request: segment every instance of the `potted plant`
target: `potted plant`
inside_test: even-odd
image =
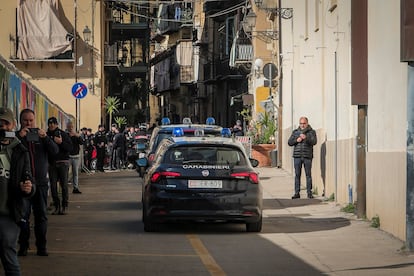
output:
[[[253,158],[257,159],[259,162],[259,166],[271,166],[271,161],[270,152],[276,149],[275,142],[275,133],[277,129],[276,121],[266,112],[258,114],[257,120],[252,120],[249,109],[245,109],[239,113],[246,121],[249,121],[249,127],[246,134],[251,137],[252,145],[252,150],[251,154]]]

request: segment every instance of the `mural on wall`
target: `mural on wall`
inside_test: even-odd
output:
[[[14,72],[12,67],[7,65],[7,63],[0,57],[0,106],[5,106],[14,111],[19,126],[20,124],[18,116],[21,110],[27,108],[34,110],[36,115],[36,125],[41,128],[46,129],[47,127],[47,119],[53,116],[57,118],[61,128],[64,127],[69,120],[73,120],[73,117],[66,113],[59,107],[53,103],[35,87],[15,72]]]

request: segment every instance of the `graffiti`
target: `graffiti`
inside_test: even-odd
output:
[[[36,117],[36,125],[42,128],[47,128],[47,118],[54,116],[62,123],[62,126],[66,125],[66,122],[70,120],[70,115],[66,113],[58,106],[49,100],[42,92],[21,76],[19,74],[16,69],[11,66],[0,56],[0,106],[4,106],[9,108],[14,111],[19,124],[19,114],[22,109],[29,108],[35,111]]]

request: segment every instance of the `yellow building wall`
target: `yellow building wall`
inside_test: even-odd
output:
[[[80,100],[80,127],[91,127],[95,132],[101,119],[102,85],[101,32],[100,20],[101,16],[100,2],[89,0],[77,0],[77,31],[79,36],[78,41],[78,57],[82,57],[82,62],[75,67],[73,62],[54,62],[50,61],[14,62],[13,63],[23,76],[47,96],[53,102],[60,107],[67,113],[76,116],[76,111],[75,98],[71,93],[72,86],[75,84],[75,69],[78,76],[77,80],[94,89],[89,91],[87,96]],[[16,17],[17,1],[3,1],[0,11],[0,17],[2,28],[0,28],[0,53],[5,59],[9,60],[14,54],[16,35]],[[74,26],[75,20],[74,0],[62,0],[59,2],[64,15],[66,16],[67,24]],[[83,30],[87,25],[93,32],[94,40],[90,46],[83,41]]]

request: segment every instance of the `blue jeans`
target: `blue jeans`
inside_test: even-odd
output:
[[[301,183],[300,184],[301,179],[302,165],[304,166],[306,177],[306,181],[307,195],[312,194],[312,178],[311,173],[312,163],[312,159],[302,158],[294,158],[295,178],[295,194],[299,194],[300,193],[300,189]]]
[[[4,271],[6,275],[21,275],[20,269],[20,265],[18,261],[17,252],[17,242],[19,234],[19,228],[17,224],[8,216],[0,216],[0,243],[1,247],[0,252],[0,256]]]

